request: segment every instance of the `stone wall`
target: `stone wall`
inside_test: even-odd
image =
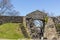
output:
[[[53,18],[48,18],[48,21],[46,25],[45,24],[44,36],[46,38],[48,39],[46,40],[53,40],[56,39],[54,40],[58,39],[58,35],[57,34],[55,25],[52,19]]]
[[[0,16],[0,24],[12,22],[13,23],[23,23],[23,16]]]

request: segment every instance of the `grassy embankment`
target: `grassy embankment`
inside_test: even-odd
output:
[[[20,26],[19,28],[20,23],[6,23],[1,25],[0,26],[0,38],[6,38],[11,39],[12,38],[13,39],[24,38],[24,36],[21,31]]]

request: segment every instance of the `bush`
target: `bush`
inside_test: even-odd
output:
[[[45,17],[45,21],[47,24],[48,20],[48,16]]]
[[[55,31],[60,32],[60,24],[56,24],[56,28],[57,30]]]

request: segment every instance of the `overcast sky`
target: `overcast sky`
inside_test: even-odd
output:
[[[52,12],[53,14],[53,15],[57,16],[60,15],[60,0],[11,0],[13,5],[17,11],[19,11],[21,16],[24,16],[29,13],[36,10],[42,10],[40,11],[44,10],[50,14],[50,16]]]

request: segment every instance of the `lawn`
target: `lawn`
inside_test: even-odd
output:
[[[24,36],[21,31],[20,27],[20,23],[7,23],[0,25],[0,38],[11,39],[15,39],[24,38]]]

